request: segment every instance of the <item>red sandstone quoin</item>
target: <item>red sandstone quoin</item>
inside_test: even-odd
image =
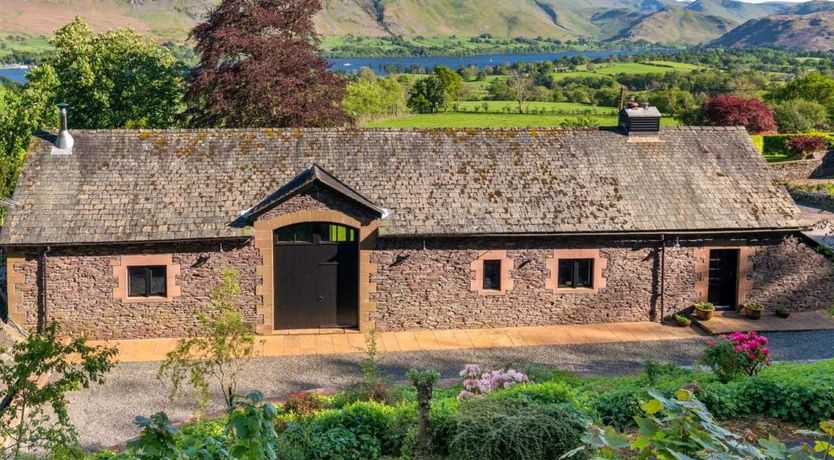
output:
[[[0,240],[8,250],[8,317],[30,329],[47,320],[58,320],[65,332],[103,339],[179,336],[194,325],[224,267],[238,270],[241,285],[240,310],[261,335],[308,329],[386,331],[661,320],[704,300],[731,309],[746,301],[805,309],[825,309],[834,299],[834,271],[829,261],[813,249],[799,231],[794,204],[784,190],[772,183],[763,160],[742,128],[658,128],[652,108],[635,107],[623,112],[623,129],[408,130],[319,129],[74,131],[70,148],[56,149],[54,135],[39,135],[33,139]]]

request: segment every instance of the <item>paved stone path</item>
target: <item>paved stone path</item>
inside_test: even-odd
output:
[[[711,334],[725,334],[737,331],[746,331],[753,330],[761,332],[809,331],[814,330],[834,329],[834,322],[825,311],[793,312],[789,318],[779,318],[772,311],[765,312],[761,319],[755,320],[749,319],[740,312],[732,311],[716,311],[711,319],[706,321],[694,320],[700,328]]]
[[[652,322],[628,322],[595,324],[481,329],[391,332],[377,333],[378,348],[384,352],[399,352],[534,346],[675,340],[698,337],[700,333],[690,328],[684,328]],[[365,350],[365,335],[355,332],[334,333],[324,330],[316,334],[289,334],[258,337],[257,351],[260,356],[268,357],[342,354]],[[115,345],[119,350],[118,361],[123,362],[160,361],[175,346],[177,339],[164,338],[111,341],[90,341],[92,345]]]
[[[649,356],[683,365],[690,365],[696,362],[706,339],[693,334],[690,338],[636,342],[592,343],[494,348],[480,348],[382,353],[382,368],[391,380],[401,381],[409,368],[434,368],[440,370],[443,379],[456,378],[465,363],[477,363],[492,367],[514,366],[522,369],[530,363],[584,374],[609,375],[639,372],[641,358]],[[194,408],[187,396],[171,403],[166,400],[166,386],[155,378],[159,362],[121,363],[107,378],[105,384],[70,394],[70,415],[78,429],[83,444],[89,447],[117,445],[136,435],[137,431],[131,422],[136,415],[147,415],[164,410],[175,421],[188,421],[192,415]],[[361,379],[358,363],[363,357],[362,353],[342,354],[266,357],[253,360],[242,376],[240,392],[256,389],[263,391],[268,398],[283,399],[289,392],[324,387],[343,388]],[[810,360],[834,357],[834,331],[829,331],[769,333],[774,360]],[[221,401],[214,400],[208,412],[222,411]]]

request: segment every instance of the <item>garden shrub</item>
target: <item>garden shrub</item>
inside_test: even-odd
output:
[[[709,341],[704,349],[701,361],[706,365],[711,368],[720,381],[725,383],[745,375],[750,376],[756,375],[760,369],[771,364],[770,351],[767,345],[768,339],[764,336],[752,331],[747,333],[737,332],[720,337],[716,340]]]
[[[825,139],[819,136],[800,135],[802,136],[794,136],[787,141],[787,147],[790,152],[797,156],[806,157],[814,153],[825,149],[827,144]]]
[[[765,135],[762,139],[762,152],[766,155],[775,155],[779,154],[784,155],[792,155],[793,153],[789,147],[789,142],[793,137],[803,136],[799,134],[780,134],[778,135]],[[814,133],[813,136],[823,138],[828,146],[834,145],[834,136],[824,133]]]
[[[319,437],[330,430],[336,428],[343,428],[353,433],[356,439],[364,439],[368,437],[376,439],[381,448],[381,452],[386,455],[400,455],[407,428],[413,424],[416,417],[416,408],[412,405],[404,405],[390,406],[373,402],[358,402],[347,405],[340,410],[325,410],[313,416],[309,423],[309,428],[313,437]],[[314,443],[313,448],[318,449]]]
[[[587,423],[586,417],[573,406],[568,404],[550,404],[528,403],[512,399],[474,399],[462,403],[450,441],[448,450],[450,459],[461,460],[503,460],[509,458],[523,460],[535,460],[549,458],[556,458],[579,445],[582,434]]]
[[[503,370],[488,370],[482,369],[478,364],[467,364],[459,374],[463,379],[463,388],[460,392],[458,398],[463,399],[475,397],[501,389],[506,389],[521,383],[529,382],[529,378],[524,374],[513,369]]]
[[[284,403],[283,408],[285,411],[294,413],[300,415],[308,415],[324,409],[325,401],[322,396],[313,392],[295,392],[290,394],[288,400]]]
[[[450,441],[455,432],[457,421],[456,417],[459,412],[460,404],[459,400],[455,397],[440,399],[434,397],[432,404],[432,409],[429,415],[429,433],[431,449],[434,454],[443,457],[448,456]],[[407,439],[406,442],[413,442],[413,439]]]
[[[511,399],[534,403],[547,404],[576,403],[576,396],[575,392],[570,386],[565,383],[557,381],[544,382],[544,383],[524,385],[517,385],[502,391],[490,394],[489,397],[493,399]]]
[[[337,426],[316,435],[312,443],[315,450],[315,458],[322,460],[373,460],[378,458],[382,455],[382,450],[378,439],[370,435],[363,433],[357,434],[349,429]]]
[[[800,366],[789,364],[783,364],[773,369],[768,369],[757,377],[748,379],[738,386],[739,398],[745,402],[746,414],[736,414],[732,416],[759,414],[809,426],[834,417],[834,362],[830,361],[811,366]]]
[[[640,405],[644,415],[635,417],[636,424],[640,427],[639,433],[631,437],[610,427],[590,427],[582,440],[585,445],[570,451],[565,457],[572,457],[590,452],[598,459],[638,458],[677,459],[759,459],[810,458],[806,455],[798,456],[788,455],[788,447],[774,438],[768,438],[763,446],[771,450],[766,453],[777,452],[776,456],[767,455],[751,442],[749,438],[734,433],[718,425],[704,404],[696,399],[691,391],[684,389],[675,390],[673,398],[668,398],[658,392],[650,391],[651,399]],[[796,449],[802,449],[807,454],[805,447],[801,445]]]

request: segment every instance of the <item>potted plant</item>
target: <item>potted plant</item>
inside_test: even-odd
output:
[[[715,310],[714,304],[707,302],[699,302],[694,305],[696,317],[700,320],[708,320],[712,317]]]
[[[676,324],[681,327],[686,327],[690,325],[691,323],[691,319],[685,315],[677,314],[674,317]]]
[[[787,318],[790,316],[790,312],[789,308],[785,305],[778,305],[775,311],[776,316],[780,317],[781,318]]]
[[[756,320],[761,319],[764,310],[764,306],[757,302],[749,301],[744,304],[743,313],[750,319]]]

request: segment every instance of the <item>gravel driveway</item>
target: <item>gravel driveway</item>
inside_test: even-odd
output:
[[[579,373],[610,375],[636,372],[640,370],[639,362],[645,354],[684,365],[695,363],[705,339],[650,342],[631,342],[611,344],[561,345],[547,346],[425,352],[389,353],[382,356],[383,370],[394,379],[402,379],[409,368],[437,368],[444,379],[455,377],[464,364],[473,362],[491,366],[524,366],[528,364],[540,364]],[[174,422],[187,421],[195,409],[188,398],[171,403],[166,400],[166,387],[155,378],[159,362],[119,364],[108,376],[105,384],[70,394],[70,414],[79,432],[83,445],[90,448],[105,447],[120,444],[138,433],[131,421],[137,415],[145,415],[164,410]],[[292,391],[324,387],[343,387],[357,381],[361,375],[357,364],[362,354],[257,358],[247,367],[240,390],[259,389],[269,398],[282,398]],[[834,331],[768,333],[774,360],[809,360],[834,358]],[[221,401],[213,401],[209,413],[222,410]]]

